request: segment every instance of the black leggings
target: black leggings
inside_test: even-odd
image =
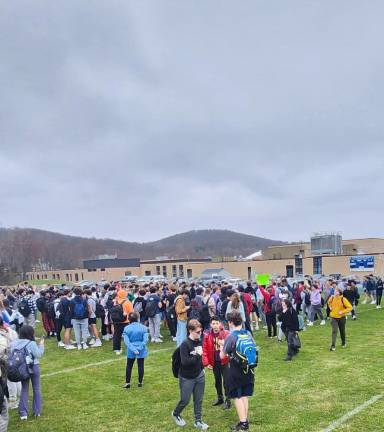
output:
[[[379,306],[381,305],[382,296],[383,292],[383,289],[376,289],[376,305]]]
[[[63,326],[64,325],[63,320],[56,318],[55,321],[55,325],[56,337],[58,342],[61,342],[61,333]]]
[[[135,358],[127,358],[126,369],[126,383],[130,383],[132,370],[135,360]],[[144,358],[139,358],[137,359],[138,369],[138,383],[142,383],[144,375]]]

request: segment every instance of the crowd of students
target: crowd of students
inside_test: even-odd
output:
[[[332,327],[330,350],[335,351],[338,331],[340,335],[342,348],[346,348],[346,322],[348,314],[356,321],[356,307],[361,296],[354,280],[335,281],[330,279],[320,283],[309,278],[290,286],[285,278],[263,287],[251,282],[234,287],[226,283],[214,283],[204,286],[194,283],[156,283],[146,285],[113,283],[100,287],[83,287],[51,286],[39,292],[26,283],[14,289],[3,289],[0,298],[0,367],[12,351],[25,349],[32,360],[31,378],[18,384],[4,379],[5,369],[2,374],[4,395],[0,418],[0,429],[7,421],[7,408],[18,408],[21,420],[28,418],[28,387],[31,380],[33,391],[33,414],[40,417],[42,406],[41,397],[39,359],[44,354],[44,337],[36,344],[34,333],[39,310],[43,327],[47,338],[56,338],[58,347],[68,350],[83,350],[102,346],[102,341],[113,340],[112,349],[116,355],[121,355],[123,339],[127,354],[125,388],[130,389],[133,364],[137,362],[139,387],[143,386],[145,359],[148,355],[148,343],[163,343],[162,329],[167,329],[179,349],[180,363],[177,376],[180,382],[180,400],[172,413],[173,420],[180,426],[186,425],[180,414],[194,395],[195,427],[204,430],[209,427],[202,419],[202,404],[205,382],[204,367],[213,372],[217,397],[213,404],[230,410],[233,399],[239,419],[233,430],[249,430],[248,397],[253,394],[254,372],[252,367],[244,373],[244,364],[240,366],[235,356],[237,342],[241,337],[250,338],[262,327],[269,338],[285,339],[287,344],[286,361],[291,361],[299,352],[301,345],[299,332],[318,323],[323,326],[329,318]],[[382,279],[369,275],[364,280],[365,303],[370,302],[380,309],[383,286]]]

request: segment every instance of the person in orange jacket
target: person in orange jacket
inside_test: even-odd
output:
[[[344,297],[341,288],[335,287],[334,294],[328,300],[328,305],[330,310],[330,314],[332,329],[332,343],[330,349],[331,351],[335,351],[337,334],[339,329],[342,344],[342,348],[346,348],[346,333],[345,329],[346,325],[346,315],[351,312],[353,308],[350,302]]]
[[[222,347],[226,338],[229,334],[229,332],[223,328],[219,318],[217,316],[213,316],[210,321],[211,329],[204,334],[203,345],[203,357],[202,355],[203,366],[213,371],[215,380],[215,386],[217,394],[217,400],[211,406],[218,406],[224,404],[224,409],[228,409],[232,406],[228,394],[228,384],[227,386],[229,369],[229,357],[220,358],[220,347]],[[225,400],[224,402],[223,389],[224,384],[224,390]]]
[[[114,329],[113,340],[113,349],[116,354],[119,355],[121,354],[121,341],[123,332],[125,328],[128,324],[128,315],[134,311],[132,303],[127,299],[127,291],[121,289],[117,291],[115,299],[115,306],[119,304],[122,308],[123,314],[123,319],[119,322],[113,322]]]

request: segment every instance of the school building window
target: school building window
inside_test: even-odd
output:
[[[177,267],[176,265],[172,265],[172,277],[176,278],[177,276]]]
[[[76,272],[75,277],[75,281],[78,282],[79,280],[78,274]]]
[[[302,275],[303,273],[303,262],[302,255],[295,255],[295,271],[296,275]]]
[[[145,276],[151,276],[151,271],[150,270],[146,270],[145,272]]]
[[[56,277],[57,280],[61,279],[60,278],[60,274],[57,274]]]
[[[322,257],[314,257],[313,260],[313,274],[322,274]]]
[[[194,276],[193,275],[192,269],[187,269],[187,278],[190,279]]]
[[[252,277],[252,270],[250,266],[249,268],[248,266],[247,271],[248,280],[251,281]]]
[[[161,273],[160,266],[156,266],[156,275],[160,275]]]
[[[69,281],[69,274],[66,274],[66,281]]]
[[[166,266],[162,266],[162,271],[163,277],[167,278],[167,268]]]
[[[180,277],[184,277],[184,269],[183,265],[179,265],[179,275]]]

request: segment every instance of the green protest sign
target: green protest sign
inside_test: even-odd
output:
[[[256,275],[256,281],[258,285],[265,286],[269,286],[270,284],[270,274],[260,274]]]

